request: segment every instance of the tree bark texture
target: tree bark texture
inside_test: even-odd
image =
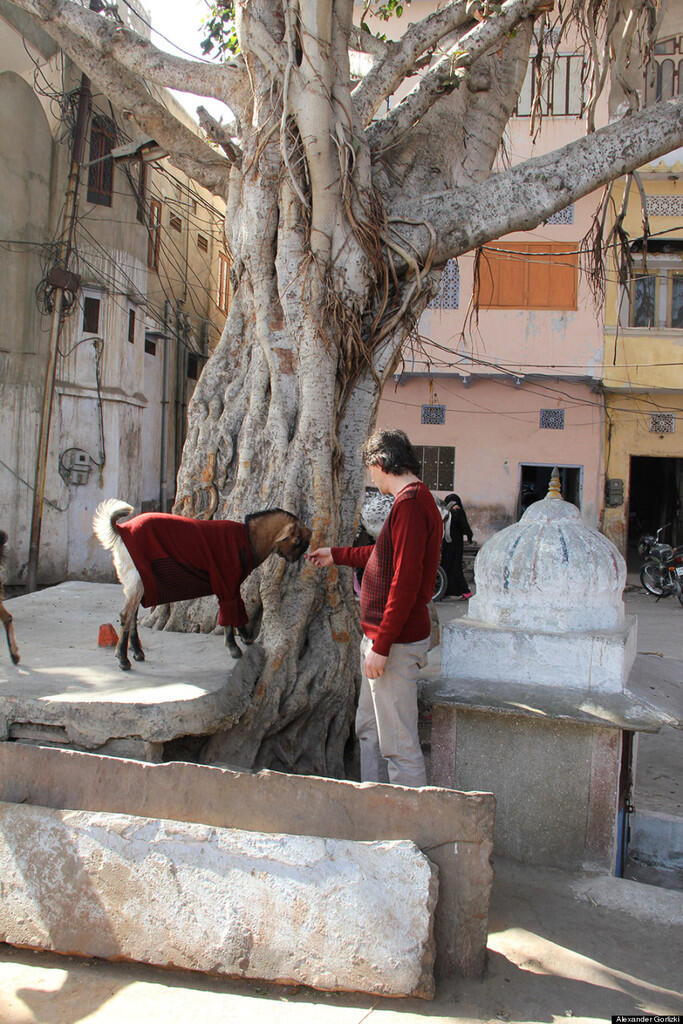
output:
[[[674,101],[609,135],[595,134],[535,164],[531,162],[494,174],[492,168],[526,72],[533,25],[545,0],[505,0],[498,16],[484,6],[455,0],[413,26],[399,42],[372,42],[373,70],[359,83],[349,77],[349,47],[368,35],[352,26],[353,0],[240,0],[235,9],[241,56],[215,68],[164,56],[130,32],[68,0],[19,0],[131,118],[171,152],[173,161],[227,200],[226,246],[232,261],[232,300],[222,339],[202,373],[192,400],[174,510],[183,514],[238,519],[253,511],[277,505],[300,515],[314,530],[312,545],[353,543],[364,484],[359,447],[372,428],[383,384],[394,371],[419,317],[438,285],[438,272],[447,259],[519,226],[531,228],[568,202],[683,141],[681,101]],[[249,708],[235,727],[206,741],[204,760],[341,777],[355,709],[360,631],[350,572],[287,565],[273,556],[243,584],[246,607],[262,621],[258,639],[242,660],[255,680]],[[229,104],[235,119],[228,128],[202,116],[212,146],[174,121],[146,80],[219,97]],[[204,600],[158,610],[157,628],[212,630],[216,621],[216,602]],[[407,97],[380,120],[371,119],[420,60],[422,69]]]

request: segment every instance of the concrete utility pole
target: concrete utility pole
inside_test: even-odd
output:
[[[72,147],[71,162],[66,194],[63,224],[56,261],[47,278],[54,287],[54,298],[40,427],[34,486],[27,582],[28,592],[37,590],[38,563],[50,430],[59,340],[65,291],[76,289],[80,280],[68,270],[78,204],[78,194],[85,139],[91,106],[91,91],[89,78],[82,74],[75,131]]]

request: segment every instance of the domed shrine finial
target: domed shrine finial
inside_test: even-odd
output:
[[[545,499],[562,499],[562,493],[560,476],[558,467],[556,465],[552,471],[547,494]]]

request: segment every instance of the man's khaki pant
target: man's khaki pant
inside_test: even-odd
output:
[[[425,765],[418,734],[417,681],[419,670],[425,666],[430,637],[410,644],[393,644],[382,677],[369,681],[364,670],[365,657],[372,646],[372,641],[364,635],[361,644],[361,668],[362,682],[356,718],[356,731],[360,745],[361,781],[387,782],[414,787],[426,785]]]

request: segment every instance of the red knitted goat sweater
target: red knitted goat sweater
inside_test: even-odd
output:
[[[144,590],[142,604],[146,607],[215,594],[219,601],[219,625],[241,626],[249,622],[246,610],[240,595],[240,584],[253,569],[253,557],[246,527],[243,523],[224,520],[198,520],[176,515],[157,513],[144,513],[124,523],[118,523],[116,527],[142,579]]]

